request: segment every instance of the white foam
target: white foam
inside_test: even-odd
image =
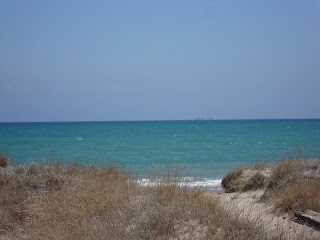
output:
[[[199,180],[197,180],[191,177],[184,177],[179,179],[177,183],[179,186],[194,187],[204,187],[209,189],[207,190],[217,191],[221,191],[222,189],[221,183],[221,179],[210,179],[206,178]],[[157,186],[161,184],[166,184],[161,180],[163,179],[156,179],[152,180],[148,179],[141,179],[137,181],[139,185],[146,187],[149,186],[154,187],[152,186]]]
[[[137,181],[139,185],[146,187],[149,186],[156,186],[160,184],[161,184],[161,180],[159,179],[157,179],[152,181],[149,179],[142,179]]]
[[[84,139],[82,138],[76,138],[77,140],[82,141]]]
[[[203,180],[187,182],[183,182],[182,185],[193,187],[208,187],[221,188],[221,179],[203,179]]]

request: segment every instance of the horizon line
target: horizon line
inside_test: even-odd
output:
[[[245,119],[247,118],[231,119],[227,119],[229,118],[223,119],[212,119],[214,118],[206,119],[202,119],[197,118],[193,119],[187,119],[183,120],[181,119],[161,120],[73,120],[65,121],[61,120],[57,121],[11,121],[3,121],[5,122],[0,121],[1,125],[3,123],[72,123],[91,122],[158,122],[179,121],[243,121],[268,120],[320,120],[320,118],[253,118]]]

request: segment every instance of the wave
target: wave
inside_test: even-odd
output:
[[[208,179],[210,178],[197,179],[190,177],[184,177],[179,179],[178,178],[177,184],[180,186],[184,186],[192,188],[197,187],[204,188],[209,191],[219,192],[223,190],[221,183],[222,179]],[[145,187],[150,186],[157,186],[160,184],[167,184],[161,179],[146,179],[148,178],[144,179],[137,180],[138,184]]]

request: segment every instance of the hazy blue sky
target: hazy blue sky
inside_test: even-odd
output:
[[[53,121],[108,120],[150,120],[193,119],[201,116],[219,119],[282,118],[320,118],[320,1],[278,1],[217,1],[213,0],[155,1],[146,0],[114,1],[25,1],[1,0],[0,5],[0,121]]]

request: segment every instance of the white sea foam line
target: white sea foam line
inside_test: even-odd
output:
[[[189,177],[187,177],[180,179],[183,181],[178,182],[178,185],[182,186],[195,187],[206,187],[220,189],[222,188],[221,183],[221,179],[207,179],[199,180],[195,181],[193,178]],[[162,181],[161,179],[157,179],[152,181],[149,179],[141,179],[136,181],[142,186],[156,186],[162,183]]]

